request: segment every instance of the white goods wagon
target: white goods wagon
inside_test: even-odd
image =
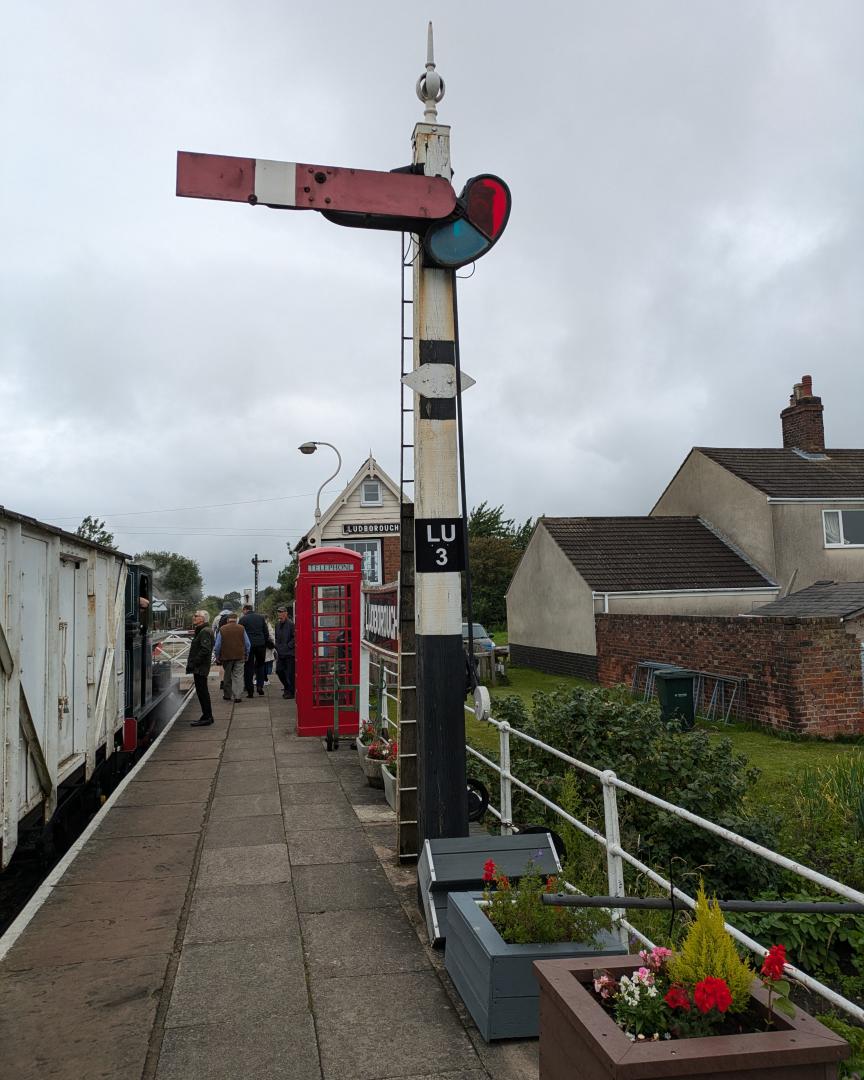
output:
[[[125,555],[0,507],[0,810],[0,869],[7,867],[18,843],[19,825],[49,821],[57,805],[58,794],[64,783],[86,783],[100,763],[115,750],[115,734],[124,721],[124,600],[127,572]]]

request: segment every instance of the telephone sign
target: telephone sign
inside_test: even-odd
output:
[[[464,535],[463,520],[460,516],[456,518],[415,519],[415,550],[416,568],[418,572],[433,573],[458,572],[465,569]]]

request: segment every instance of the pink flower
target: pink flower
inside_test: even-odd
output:
[[[617,984],[613,976],[609,972],[605,972],[598,977],[594,979],[594,986],[595,992],[605,999],[609,999],[614,994]]]

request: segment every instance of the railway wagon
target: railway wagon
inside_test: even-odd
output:
[[[127,556],[55,527],[0,507],[0,784],[0,871],[8,865],[23,833],[51,821],[68,791],[85,786],[113,753],[124,721],[126,690],[126,664]]]

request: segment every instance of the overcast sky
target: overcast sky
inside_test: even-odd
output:
[[[823,398],[828,446],[861,446],[864,387],[864,5],[858,0],[570,0],[554,3],[405,2],[301,4],[286,0],[43,0],[5,7],[0,54],[0,504],[72,530],[88,512],[106,519],[122,550],[170,549],[198,559],[209,593],[250,584],[252,554],[271,559],[260,580],[271,584],[297,538],[312,524],[315,490],[332,470],[329,450],[304,458],[295,449],[305,439],[332,441],[343,452],[343,483],[372,451],[391,476],[399,475],[399,235],[340,229],[317,216],[174,197],[177,149],[380,169],[409,163],[413,125],[423,117],[413,86],[424,68],[426,21],[434,20],[437,68],[447,84],[438,119],[450,125],[456,189],[477,172],[497,172],[512,186],[513,214],[501,242],[458,287],[463,367],[478,381],[464,401],[469,503],[502,503],[511,516],[647,513],[691,446],[778,446],[780,410],[803,373]]]

